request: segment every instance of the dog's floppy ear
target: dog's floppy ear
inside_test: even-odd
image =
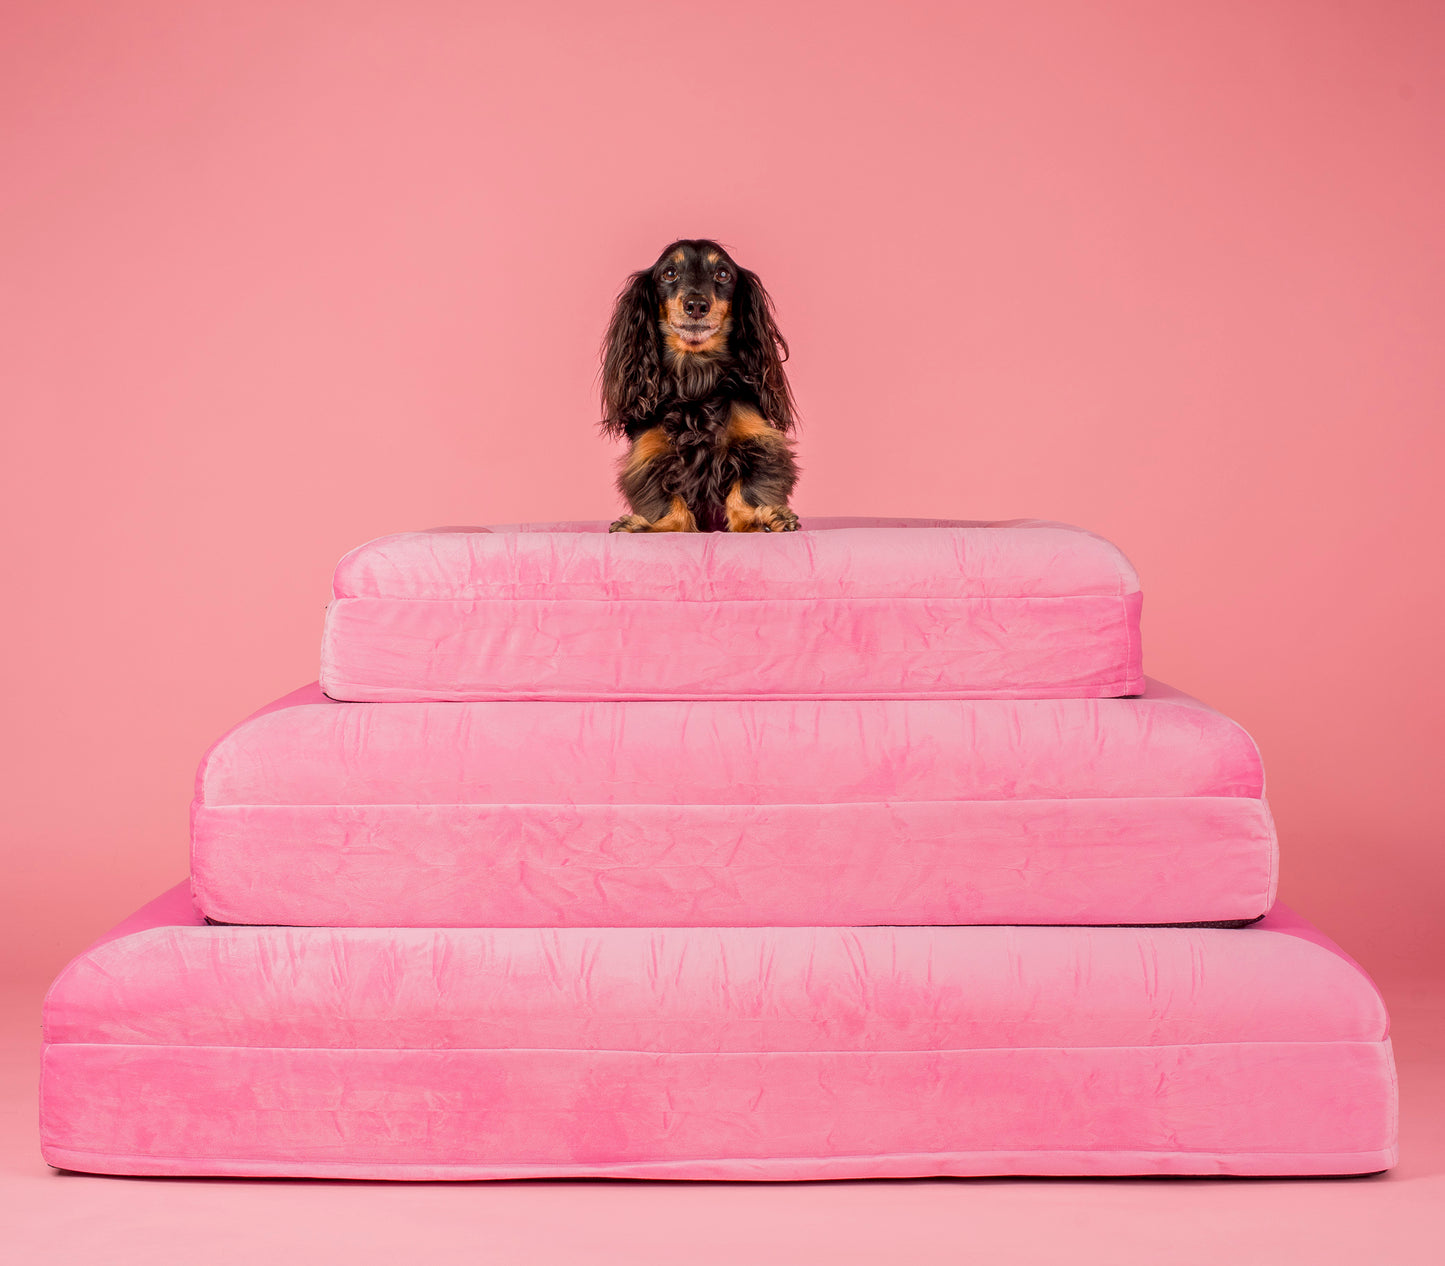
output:
[[[738,283],[733,302],[732,351],[750,385],[757,391],[763,416],[781,431],[788,432],[795,426],[795,406],[783,367],[789,353],[788,346],[776,323],[772,301],[755,273],[739,267]]]
[[[640,419],[657,407],[662,395],[662,368],[658,336],[659,305],[650,271],[633,273],[617,300],[604,341],[602,379],[603,430],[609,435],[620,438],[625,435],[627,423]]]

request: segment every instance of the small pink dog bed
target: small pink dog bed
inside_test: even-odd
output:
[[[1185,923],[1256,919],[1274,902],[1277,852],[1257,748],[1239,726],[1196,701],[1154,682],[1142,699],[447,703],[337,704],[311,686],[281,700],[220,739],[200,767],[193,813],[192,873],[199,907],[216,922],[343,926],[825,925],[975,923]]]
[[[602,1176],[707,1179],[780,1179],[1001,1174],[1336,1174],[1377,1171],[1396,1164],[1396,1090],[1385,1007],[1361,969],[1310,925],[1281,908],[1248,930],[960,927],[633,929],[298,929],[206,927],[179,886],[72,962],[46,999],[41,1108],[44,1157],[55,1167],[96,1173],[442,1179]]]
[[[524,699],[1110,697],[1142,690],[1139,583],[1133,568],[1112,544],[1074,527],[1033,521],[988,524],[933,520],[811,519],[787,535],[721,534],[608,535],[602,523],[567,523],[438,530],[385,537],[352,551],[337,566],[323,642],[321,686],[333,698],[356,701]]]

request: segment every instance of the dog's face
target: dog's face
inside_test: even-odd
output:
[[[688,240],[676,242],[661,255],[650,273],[659,302],[659,322],[663,341],[674,354],[682,356],[714,354],[725,350],[732,324],[732,309],[739,269],[717,243],[705,240]]]
[[[671,400],[700,400],[714,392],[729,373],[734,374],[772,427],[786,434],[794,425],[794,408],[783,365],[789,350],[774,318],[772,301],[757,275],[739,266],[716,241],[686,238],[667,246],[652,267],[632,273],[617,299],[604,341],[602,384],[605,429],[612,435],[627,435]]]

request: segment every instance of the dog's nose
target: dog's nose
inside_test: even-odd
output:
[[[710,309],[710,302],[699,294],[685,298],[683,305],[684,313],[690,318],[700,318],[706,316]]]

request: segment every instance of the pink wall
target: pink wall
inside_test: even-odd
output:
[[[4,441],[4,961],[18,975],[49,973],[93,934],[183,873],[190,775],[205,744],[245,711],[313,676],[331,563],[355,542],[428,523],[610,516],[610,451],[593,433],[596,345],[616,287],[673,235],[718,235],[769,282],[794,349],[793,382],[805,416],[803,512],[1059,518],[1090,526],[1122,544],[1145,577],[1147,667],[1239,717],[1262,743],[1284,843],[1284,891],[1388,980],[1439,962],[1442,890],[1440,481],[1445,329],[1445,10],[1428,3],[968,4],[598,4],[61,2],[14,0],[0,23],[0,396]]]

